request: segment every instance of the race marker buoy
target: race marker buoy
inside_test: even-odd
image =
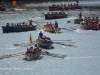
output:
[[[15,1],[13,1],[12,4],[15,5],[18,3]]]

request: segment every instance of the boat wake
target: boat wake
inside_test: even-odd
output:
[[[64,58],[69,60],[72,59],[87,59],[96,58],[100,58],[100,56],[83,56],[79,57],[70,57]]]
[[[13,8],[10,10],[21,11],[27,10],[25,9],[17,8]]]

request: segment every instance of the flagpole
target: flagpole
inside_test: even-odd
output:
[[[32,37],[30,32],[30,38],[29,39],[31,45],[33,42]]]

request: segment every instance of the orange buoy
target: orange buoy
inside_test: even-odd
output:
[[[15,5],[18,3],[15,1],[13,1],[12,4]]]

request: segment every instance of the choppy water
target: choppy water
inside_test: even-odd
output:
[[[14,57],[1,60],[0,61],[0,75],[28,75],[26,74],[35,75],[76,75],[99,75],[100,73],[100,49],[100,40],[99,42],[100,36],[100,31],[85,30],[81,30],[80,27],[80,25],[76,24],[74,24],[73,19],[76,17],[80,10],[68,10],[70,11],[65,11],[70,13],[69,18],[59,19],[55,19],[58,21],[60,29],[61,28],[66,28],[77,29],[73,31],[65,30],[61,30],[61,34],[51,34],[46,32],[42,32],[45,33],[43,34],[49,37],[53,40],[58,40],[57,42],[73,45],[74,46],[67,46],[56,44],[52,45],[54,46],[54,49],[48,50],[49,52],[63,55],[69,55],[64,59],[62,59],[54,57],[46,56],[44,55],[42,59],[41,60],[33,61],[28,62],[28,61],[23,60],[24,56],[25,55],[22,55]],[[7,55],[15,54],[18,53],[25,52],[27,47],[31,47],[29,46],[25,46],[19,47],[21,46],[16,47],[12,44],[20,44],[29,42],[29,37],[31,32],[33,40],[36,40],[38,36],[38,34],[40,30],[24,32],[14,33],[6,33],[4,34],[3,35],[1,26],[5,26],[7,22],[11,23],[28,22],[27,19],[31,19],[35,20],[38,24],[38,28],[40,29],[42,25],[43,25],[47,22],[51,22],[53,23],[56,21],[54,20],[44,20],[44,16],[43,13],[46,13],[48,9],[47,8],[43,9],[40,9],[28,8],[26,6],[25,10],[18,10],[12,11],[14,10],[7,9],[7,11],[0,11],[0,56]],[[99,9],[94,9],[90,10],[84,9],[82,10],[83,16],[96,16],[98,15],[100,19],[100,16]],[[71,23],[67,23],[70,19]],[[24,8],[19,8],[22,9]],[[62,41],[65,40],[67,41]]]

